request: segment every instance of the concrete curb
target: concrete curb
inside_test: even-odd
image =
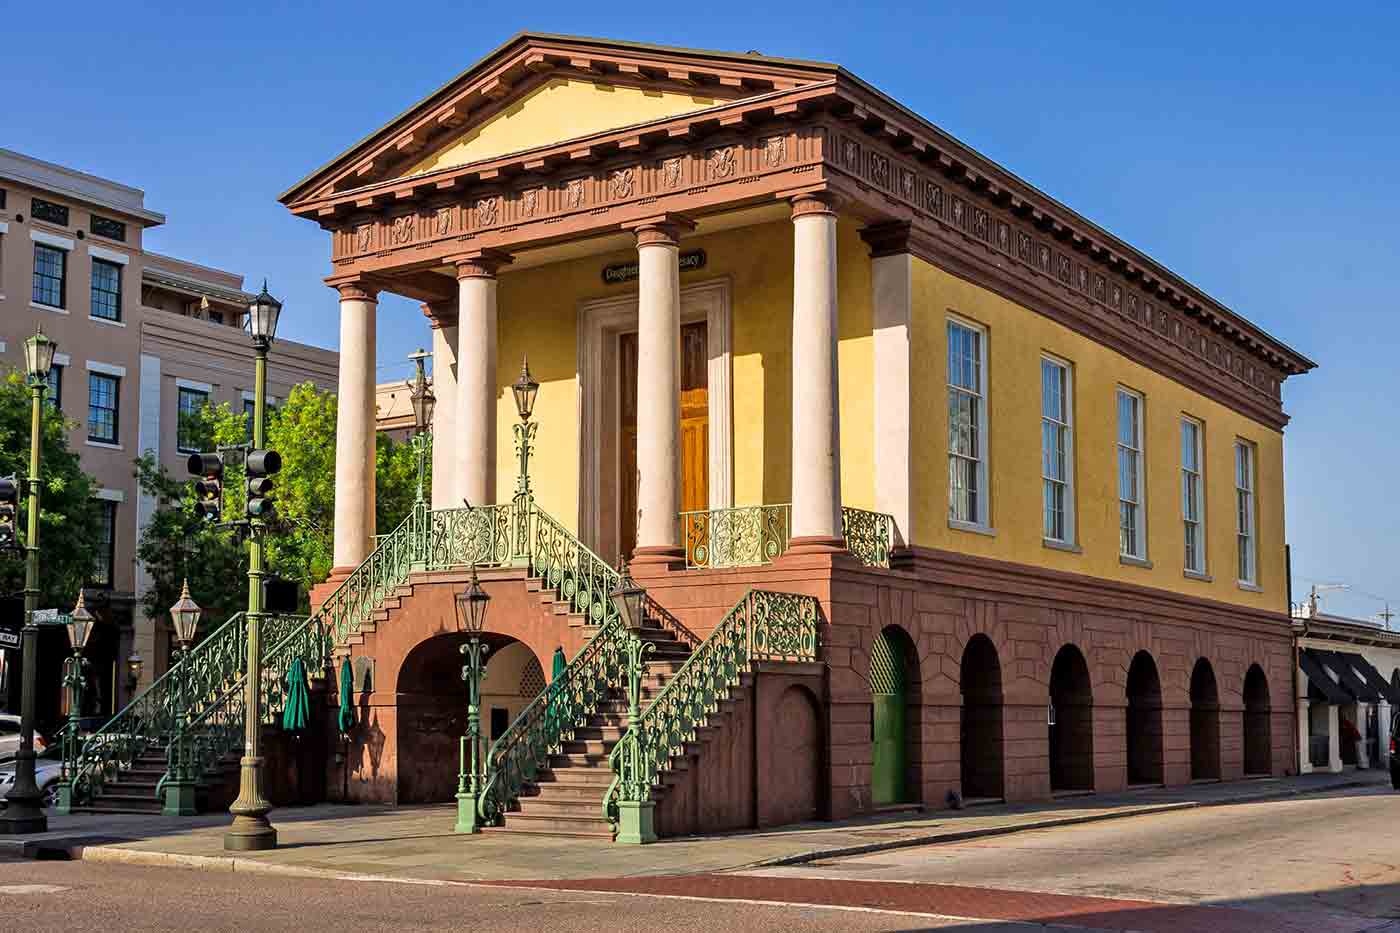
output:
[[[1370,782],[1354,780],[1328,785],[1324,787],[1275,790],[1217,800],[1187,801],[1145,805],[1133,808],[1079,816],[1046,819],[1014,825],[936,833],[858,845],[814,850],[794,856],[783,856],[756,862],[727,871],[749,870],[756,868],[800,865],[828,858],[847,857],[921,846],[1008,835],[1035,830],[1100,822],[1191,809],[1278,800],[1345,789],[1370,786]]]
[[[28,859],[56,859],[221,872],[287,876],[336,880],[353,880],[433,885],[491,883],[479,879],[456,881],[387,875],[375,875],[277,863],[233,856],[189,855],[120,847],[125,840],[102,844],[95,840],[76,842],[71,837],[36,841],[0,840],[0,851],[12,850]],[[1053,817],[1017,824],[921,835],[854,845],[815,849],[801,854],[771,858],[722,869],[714,869],[714,874],[760,868],[800,865],[824,859],[857,856],[877,852],[1008,835],[1023,832],[1192,809],[1285,799],[1373,785],[1368,781],[1352,780],[1319,787],[1272,790],[1215,800],[1178,801],[1077,816]]]

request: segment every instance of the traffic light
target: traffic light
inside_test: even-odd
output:
[[[0,551],[14,550],[18,548],[18,508],[19,490],[18,485],[13,478],[2,478],[0,482]]]
[[[189,455],[188,464],[188,471],[198,478],[195,483],[196,510],[198,515],[207,521],[218,522],[222,515],[222,505],[224,462],[223,455],[219,453],[197,453]]]
[[[281,466],[280,454],[274,450],[253,449],[248,452],[245,462],[246,470],[246,490],[247,494],[246,513],[249,518],[272,520],[275,516],[275,507],[272,495],[274,485],[271,476],[279,471]]]

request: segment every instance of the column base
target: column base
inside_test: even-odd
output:
[[[198,811],[196,803],[197,786],[192,782],[188,783],[180,782],[168,782],[163,789],[163,801],[162,816],[189,816],[196,815]]]
[[[468,793],[458,793],[456,797],[457,803],[457,820],[453,831],[460,834],[476,834],[481,832],[481,822],[478,811],[476,795]]]
[[[224,838],[224,849],[228,851],[260,851],[274,849],[277,845],[277,830],[270,823],[265,815],[237,815]]]
[[[656,842],[658,838],[655,832],[654,823],[655,802],[649,801],[618,801],[618,828],[615,841],[620,844],[640,845]]]
[[[633,567],[641,567],[648,571],[658,571],[664,569],[680,569],[684,567],[685,557],[685,551],[681,546],[639,546],[634,549],[630,562]]]
[[[36,815],[28,814],[0,815],[0,835],[25,835],[44,832],[48,830],[47,816],[41,812]]]
[[[784,555],[834,554],[849,553],[844,537],[808,536],[799,536],[790,539]]]

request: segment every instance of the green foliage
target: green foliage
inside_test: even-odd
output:
[[[101,521],[100,505],[92,498],[96,487],[93,480],[81,470],[78,454],[68,448],[68,434],[76,426],[57,416],[54,408],[46,406],[41,445],[41,473],[44,483],[41,498],[40,542],[42,550],[39,579],[41,607],[67,610],[75,603],[79,587],[91,579],[101,548],[95,532]],[[21,479],[29,474],[32,396],[19,373],[10,373],[0,380],[0,477],[12,474]],[[0,594],[18,593],[24,587],[24,561],[7,556],[0,557]],[[28,526],[27,496],[20,496],[19,532],[24,536]]]
[[[277,518],[267,537],[267,567],[272,574],[298,582],[305,592],[325,580],[332,568],[334,532],[336,397],[306,382],[293,388],[283,405],[267,414],[266,445],[282,454],[282,470],[273,478]],[[188,568],[192,596],[206,609],[206,622],[216,625],[246,606],[247,550],[231,531],[210,528],[195,516],[192,486],[187,478],[172,478],[148,458],[137,461],[137,474],[144,490],[158,498],[157,512],[142,540],[139,552],[155,583],[145,600],[147,614],[163,615],[178,597],[182,577]],[[418,465],[411,444],[399,444],[380,434],[377,444],[376,514],[378,530],[389,532],[409,513],[415,498]],[[207,406],[185,426],[200,451],[241,443],[248,437],[245,415],[226,404]],[[224,520],[242,519],[246,496],[241,466],[225,468]],[[193,548],[186,561],[185,541]]]

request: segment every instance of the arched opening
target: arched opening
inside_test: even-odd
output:
[[[1159,674],[1152,655],[1145,650],[1137,652],[1130,665],[1126,686],[1127,702],[1126,734],[1127,740],[1127,777],[1129,785],[1164,784],[1164,747],[1162,717],[1162,695]]]
[[[1244,739],[1244,773],[1248,775],[1271,774],[1270,702],[1267,679],[1261,667],[1256,664],[1250,667],[1245,677],[1243,693],[1244,707],[1243,733]]]
[[[1004,797],[1004,764],[1003,699],[1000,663],[995,646],[986,635],[978,634],[968,641],[961,660],[960,679],[962,698],[960,732],[961,788],[965,799],[991,798],[1000,799]]]
[[[1190,722],[1191,776],[1193,780],[1220,779],[1220,759],[1219,699],[1216,679],[1211,665],[1206,659],[1200,658],[1193,669],[1190,684]]]
[[[917,652],[908,634],[898,626],[888,626],[874,638],[870,660],[870,686],[872,694],[872,802],[878,806],[918,801],[920,788],[920,683]]]
[[[466,731],[466,686],[461,677],[463,658],[459,650],[467,637],[454,632],[429,638],[414,647],[401,666],[396,689],[397,773],[396,801],[401,804],[451,802],[456,794],[460,756],[460,740]],[[544,686],[543,668],[533,652],[524,644],[506,635],[487,633],[482,636],[490,648],[481,688],[481,727],[483,752]]]
[[[809,690],[800,686],[790,686],[779,698],[775,711],[775,747],[771,763],[762,776],[759,822],[761,826],[780,825],[817,819],[820,815],[822,798],[822,762],[824,746],[819,703]]]
[[[1076,646],[1067,643],[1057,654],[1052,667],[1048,715],[1051,792],[1092,790],[1094,786],[1093,761],[1093,712],[1092,691],[1086,659]]]

